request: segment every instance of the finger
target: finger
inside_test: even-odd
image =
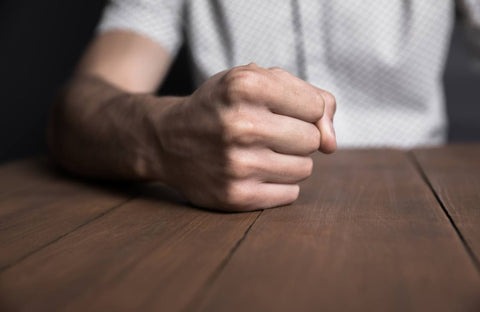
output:
[[[334,96],[330,93],[322,89],[316,88],[321,95],[323,99],[324,103],[324,112],[322,118],[316,122],[321,135],[320,146],[319,150],[325,153],[332,153],[336,150],[337,146],[336,137],[334,128],[333,123],[334,116],[336,111],[336,101]],[[287,72],[279,68],[270,69],[278,75],[295,77]]]
[[[317,150],[320,145],[320,131],[314,124],[306,122],[293,118],[281,115],[271,114],[266,120],[258,123],[259,134],[259,139],[263,145],[278,153],[293,155],[308,155]]]
[[[317,124],[320,131],[320,137],[321,135],[319,151],[328,154],[332,153],[336,150],[337,146],[336,138],[335,133],[332,122],[329,118],[323,117]]]
[[[293,103],[293,105],[288,105],[287,109],[291,107],[301,109],[297,112],[302,116],[291,116],[310,122],[316,122],[322,117],[325,112],[325,100],[322,93],[323,90],[318,88],[282,69],[278,67],[273,67],[268,70],[269,72],[274,74],[277,78],[281,80],[284,86],[286,86],[285,91],[287,93],[285,99],[289,102],[285,104]]]
[[[245,205],[241,209],[246,211],[270,208],[286,205],[292,203],[298,198],[300,190],[299,185],[295,184],[284,184],[262,183],[251,183],[249,187],[249,194],[245,203]]]
[[[277,183],[285,183],[290,184],[299,182],[309,177],[312,171],[313,165],[312,157],[306,156],[301,156],[280,154],[272,151],[267,148],[262,147],[258,148],[237,148],[229,150],[228,165],[228,173],[231,178],[245,180],[251,179],[262,182]]]
[[[223,78],[223,82],[225,86],[224,92],[230,101],[241,100],[264,105],[272,112],[283,115],[300,119],[309,122],[316,122],[323,116],[324,104],[323,98],[316,88],[304,81],[288,73],[275,73],[274,71],[261,68],[251,63],[250,65],[238,67],[226,73]]]
[[[262,182],[286,184],[294,184],[306,179],[310,176],[313,168],[313,161],[311,157],[305,156],[286,155],[273,152],[265,148],[265,151],[261,153],[257,153],[257,162],[256,166],[257,170],[253,174],[254,178]]]
[[[297,199],[299,195],[300,189],[299,185],[295,184],[280,184],[266,183],[262,183],[257,186],[257,190],[256,195],[258,199],[259,206],[262,208],[271,208],[285,205],[289,204],[293,202]]]
[[[320,142],[320,146],[319,150],[325,153],[332,153],[336,150],[337,146],[336,137],[334,128],[333,124],[333,120],[336,109],[336,103],[335,98],[331,94],[327,92],[322,90],[322,96],[324,97],[326,105],[325,106],[325,111],[324,115],[316,124],[320,132],[321,137]]]
[[[318,89],[323,98],[325,103],[324,116],[328,117],[332,122],[334,120],[334,116],[336,112],[337,105],[335,97],[331,93],[321,89]]]

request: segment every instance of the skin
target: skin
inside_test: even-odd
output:
[[[232,211],[247,211],[284,205],[295,201],[299,194],[299,182],[311,175],[313,163],[310,154],[318,150],[331,154],[336,148],[333,120],[336,107],[335,98],[328,92],[315,87],[279,68],[266,69],[253,64],[233,68],[217,74],[210,78],[191,95],[186,97],[157,97],[152,94],[160,84],[171,61],[171,57],[162,47],[149,39],[133,33],[122,31],[111,31],[96,37],[85,53],[76,72],[52,107],[48,136],[51,154],[60,165],[74,173],[88,177],[109,179],[150,180],[160,181],[178,190],[194,204],[207,208]]]

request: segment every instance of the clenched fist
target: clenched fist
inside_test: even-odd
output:
[[[288,204],[296,200],[299,193],[298,183],[311,175],[313,163],[310,154],[318,150],[329,154],[336,149],[336,141],[332,123],[336,107],[335,99],[331,94],[313,86],[279,68],[266,69],[250,64],[219,73],[208,80],[190,96],[167,110],[158,124],[157,132],[161,146],[161,159],[164,181],[181,192],[193,203],[203,207],[234,211],[246,211]]]

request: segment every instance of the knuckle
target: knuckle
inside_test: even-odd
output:
[[[321,93],[319,92],[315,92],[315,97],[314,102],[315,104],[313,108],[312,115],[312,116],[315,121],[321,119],[324,113],[325,107],[325,100]]]
[[[225,126],[226,132],[225,130],[226,141],[232,143],[236,143],[242,145],[249,145],[255,143],[257,140],[258,127],[256,123],[245,116],[239,113],[238,112],[235,116],[230,118],[230,120],[226,122]]]
[[[255,69],[257,69],[261,67],[254,62],[252,62],[248,64],[243,66],[239,66],[239,68]]]
[[[249,94],[255,90],[260,82],[259,75],[256,71],[249,69],[244,69],[236,68],[229,71],[224,77],[222,82],[223,86],[223,94],[226,100],[232,102],[243,100],[248,97]]]
[[[306,132],[305,138],[307,138],[306,145],[306,149],[308,150],[308,154],[314,152],[319,148],[320,144],[321,136],[320,132],[316,126],[310,124],[309,129],[307,134]]]
[[[276,66],[275,66],[268,69],[272,72],[273,72],[281,74],[286,73],[286,72],[283,68]]]
[[[251,158],[245,153],[239,152],[235,150],[231,150],[227,155],[228,160],[227,169],[227,175],[232,178],[237,179],[241,179],[249,177],[252,173],[254,169],[253,162]]]
[[[335,112],[336,108],[336,99],[334,95],[327,91],[324,91],[322,97],[323,95],[324,101],[326,106],[331,107],[332,107],[334,112]]]

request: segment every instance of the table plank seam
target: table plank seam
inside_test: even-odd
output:
[[[407,154],[408,157],[412,162],[414,166],[417,170],[423,180],[427,185],[442,209],[447,218],[458,236],[470,258],[476,268],[479,273],[480,271],[480,261],[475,255],[471,247],[466,240],[464,236],[460,230],[455,223],[444,203],[434,188],[426,173],[422,167],[419,161],[413,152],[414,151],[409,151]]]
[[[31,256],[45,248],[57,242],[67,236],[71,234],[79,229],[100,218],[108,214],[114,210],[120,207],[129,202],[138,196],[133,196],[110,208],[111,209],[106,210],[90,219],[89,219],[67,232],[62,234],[56,238],[48,242],[33,250],[16,260],[0,268],[0,273],[1,273],[16,265],[20,263]]]
[[[227,255],[218,266],[211,274],[205,282],[203,286],[199,288],[197,292],[188,303],[183,311],[189,311],[194,310],[194,307],[198,307],[200,302],[202,299],[202,295],[204,291],[209,289],[211,285],[215,282],[218,277],[230,261],[235,253],[246,238],[248,234],[262,214],[263,214],[264,210],[261,210],[257,216],[247,228],[242,236],[236,243],[232,248]]]

